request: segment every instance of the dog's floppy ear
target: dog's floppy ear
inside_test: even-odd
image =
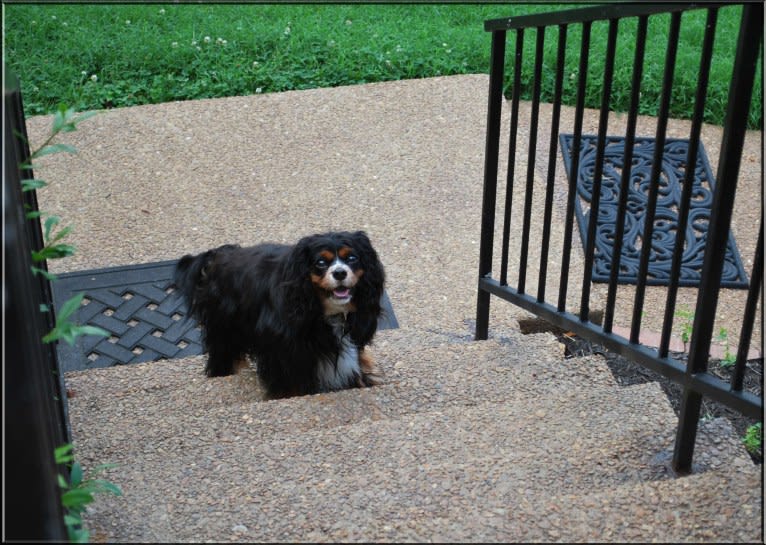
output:
[[[365,231],[358,231],[352,234],[352,241],[355,249],[361,259],[362,265],[365,271],[361,278],[362,286],[357,285],[357,289],[362,288],[369,297],[367,298],[378,302],[383,293],[385,278],[385,273],[384,268]]]
[[[380,300],[383,294],[385,279],[385,273],[384,268],[366,233],[362,230],[351,234],[351,242],[361,262],[364,273],[355,287],[354,303],[357,310],[350,318],[351,334],[353,340],[360,346],[367,344],[373,337],[377,328],[378,318],[381,312]]]
[[[304,237],[291,250],[284,263],[282,271],[282,286],[286,307],[285,309],[292,324],[305,323],[309,320],[314,319],[322,313],[321,303],[317,299],[310,278],[312,259],[310,242],[311,237]]]

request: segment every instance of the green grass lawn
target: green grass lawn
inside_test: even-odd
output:
[[[27,115],[51,113],[61,102],[80,110],[109,108],[178,100],[240,95],[457,74],[488,72],[490,35],[482,29],[486,19],[581,7],[576,5],[419,4],[241,5],[27,5],[5,4],[5,63],[20,77]],[[734,6],[720,9],[705,121],[719,125],[723,122],[741,8]],[[671,116],[684,118],[691,116],[705,17],[704,9],[684,14]],[[650,114],[656,113],[664,63],[668,17],[651,17],[640,112]],[[636,26],[636,19],[622,21],[612,102],[614,109],[623,110],[628,106],[633,46],[630,29]],[[593,28],[587,106],[599,107],[607,23],[595,23]],[[580,29],[574,28],[569,33],[564,103],[574,104]],[[551,100],[556,51],[555,28],[546,33],[546,68],[543,79],[543,100]],[[534,31],[526,31],[523,96],[529,97],[534,51]],[[750,121],[752,127],[761,127],[761,88],[759,77]],[[507,58],[511,59],[514,40],[509,38]]]

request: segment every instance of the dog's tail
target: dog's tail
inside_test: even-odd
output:
[[[219,248],[213,249],[197,255],[188,254],[182,257],[177,263],[174,270],[173,279],[174,283],[180,294],[186,301],[190,316],[195,316],[199,321],[202,317],[199,315],[201,307],[198,299],[199,289],[204,283],[206,272],[208,265],[218,251],[224,249],[237,247],[234,245],[226,245]]]

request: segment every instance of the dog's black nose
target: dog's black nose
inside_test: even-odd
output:
[[[342,269],[339,269],[332,272],[333,279],[334,278],[339,281],[345,279],[347,275],[346,271]]]

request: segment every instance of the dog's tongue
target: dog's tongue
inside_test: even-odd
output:
[[[348,296],[350,292],[350,288],[340,287],[339,288],[335,288],[333,291],[333,295],[338,298],[344,298]]]

